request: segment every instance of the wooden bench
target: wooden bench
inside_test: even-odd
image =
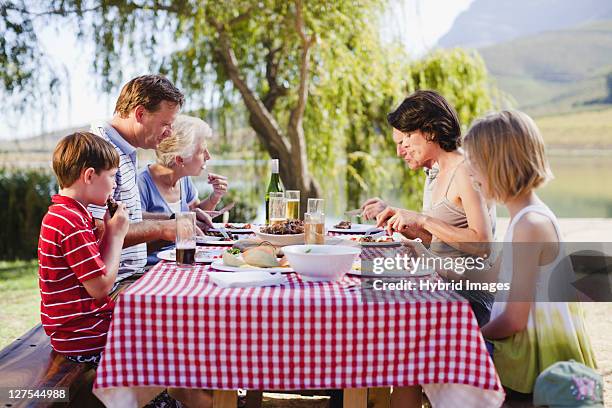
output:
[[[0,388],[22,388],[33,389],[67,387],[69,391],[69,402],[45,402],[41,400],[0,400],[0,408],[17,407],[81,407],[96,408],[105,406],[91,393],[96,371],[88,364],[71,362],[53,350],[50,341],[40,323],[1,351],[0,352]],[[110,296],[115,298],[135,280],[125,280]]]

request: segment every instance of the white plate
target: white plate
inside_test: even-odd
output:
[[[213,262],[216,256],[222,255],[223,250],[209,250],[197,248],[196,249],[195,261],[199,263],[206,263]],[[176,260],[176,253],[175,249],[170,249],[161,251],[157,254],[158,259],[175,262]]]
[[[252,228],[244,229],[246,228],[226,228],[227,233],[238,234],[249,234],[254,232]],[[208,231],[215,232],[220,232],[219,228],[225,226],[225,223],[213,223],[214,228],[209,229]],[[234,225],[240,227],[244,226],[247,223],[231,223]]]
[[[396,241],[386,242],[360,242],[357,240],[352,240],[351,238],[351,241],[356,243],[362,246],[363,247],[391,247],[400,246],[401,244],[402,243]]]
[[[365,274],[361,269],[361,260],[359,259],[353,263],[352,269],[346,274],[352,275],[371,278],[402,278],[404,279],[414,277],[421,277],[430,275],[434,273],[434,270],[421,269],[413,274],[399,275],[396,273],[384,273],[384,272],[380,274],[370,273]]]
[[[218,237],[212,236],[196,236],[196,243],[199,244],[205,244],[211,241],[218,241],[219,239]]]
[[[220,246],[230,246],[234,245],[237,241],[238,240],[233,240],[227,241],[221,240],[220,241],[218,237],[212,237],[215,239],[207,241],[203,242],[203,243],[207,245]]]
[[[286,273],[293,272],[293,269],[289,267],[282,267],[262,268],[250,266],[238,267],[225,265],[222,259],[215,259],[211,264],[211,268],[221,271],[231,272],[248,271],[265,271],[273,273],[276,272]]]
[[[335,228],[332,226],[328,228],[328,232],[345,233],[350,233],[355,234],[364,233],[369,230],[375,228],[375,225],[365,224],[352,224],[351,229],[345,229]],[[382,228],[377,228],[372,232],[374,233],[382,231]],[[336,225],[338,224],[333,224]]]

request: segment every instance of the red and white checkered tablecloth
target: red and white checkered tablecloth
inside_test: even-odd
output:
[[[340,282],[303,282],[295,273],[288,274],[288,283],[282,286],[246,288],[219,288],[209,281],[208,273],[228,273],[210,270],[210,266],[199,264],[190,270],[177,268],[173,263],[163,262],[154,267],[120,296],[94,387],[98,393],[112,387],[166,386],[209,389],[253,389],[284,390],[350,388],[440,384],[463,385],[489,401],[485,406],[494,406],[503,401],[503,391],[469,304],[453,292],[395,291],[393,299],[382,302],[365,302],[359,289],[361,278],[347,275]],[[363,255],[367,259],[382,253],[378,248]],[[434,276],[420,279],[438,279]]]

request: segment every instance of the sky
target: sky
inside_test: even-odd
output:
[[[10,115],[5,112],[0,114],[0,138],[5,140],[35,136],[45,132],[77,126],[85,125],[91,122],[111,117],[117,95],[107,95],[98,91],[91,60],[95,57],[92,45],[79,43],[73,31],[48,26],[40,28],[39,37],[44,50],[49,56],[67,75],[68,81],[62,84],[63,93],[55,100],[56,108],[54,113],[42,116],[40,108],[18,115]],[[385,23],[381,25],[381,35],[384,40],[400,40],[414,57],[422,55],[432,48],[440,37],[450,29],[455,18],[471,4],[473,0],[394,0],[383,17]],[[142,73],[132,66],[132,72],[127,68],[127,78]]]

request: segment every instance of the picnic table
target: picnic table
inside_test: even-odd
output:
[[[345,406],[366,407],[367,388],[422,385],[434,406],[456,406],[487,407],[502,406],[504,392],[469,304],[453,292],[399,291],[383,301],[366,300],[360,288],[363,278],[347,275],[337,282],[304,282],[294,273],[287,274],[288,282],[280,287],[220,288],[209,281],[209,274],[216,273],[209,265],[199,264],[190,269],[180,268],[171,262],[160,262],[121,295],[116,307],[107,343],[94,385],[94,393],[108,406],[134,406],[145,391],[174,387],[214,389],[214,404],[218,407],[236,407],[236,389],[272,390],[344,389]],[[362,252],[362,258],[368,259],[381,255],[380,248]],[[436,274],[412,279],[440,279]]]

